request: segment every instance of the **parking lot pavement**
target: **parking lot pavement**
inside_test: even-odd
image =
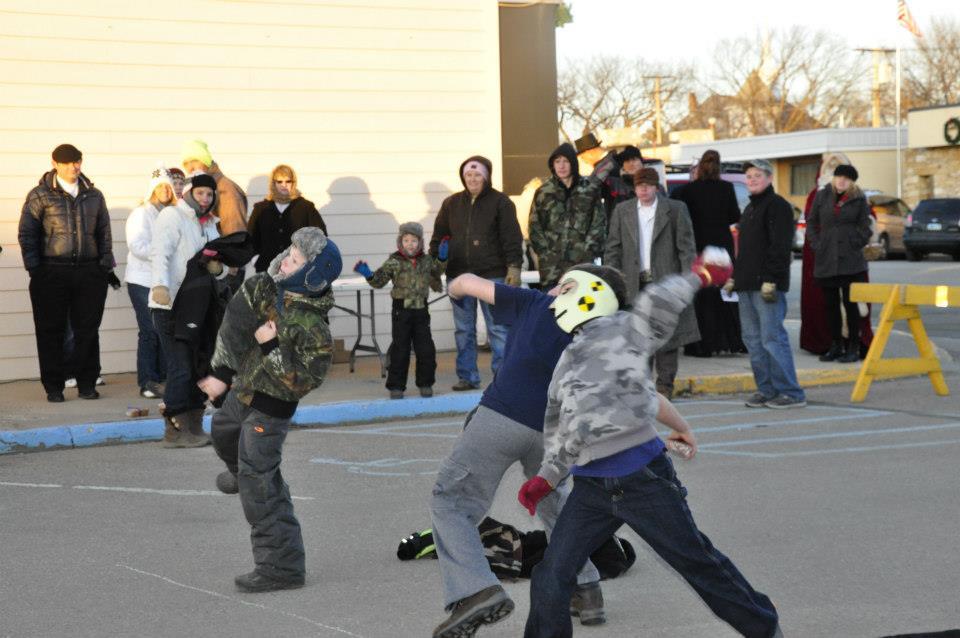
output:
[[[216,492],[212,480],[220,468],[211,449],[171,451],[152,443],[0,456],[0,541],[4,549],[0,595],[5,603],[0,635],[21,636],[361,636],[365,638],[426,636],[444,616],[437,565],[434,561],[399,562],[394,553],[401,537],[429,526],[429,497],[437,466],[456,439],[462,419],[448,417],[295,431],[289,435],[283,463],[307,545],[308,586],[300,590],[258,595],[236,594],[231,579],[251,567],[248,529],[236,498]],[[794,411],[750,410],[736,397],[681,401],[678,406],[697,431],[702,453],[692,462],[676,462],[699,526],[739,567],[756,588],[770,595],[781,611],[784,633],[789,636],[870,636],[945,629],[958,626],[956,529],[958,525],[960,415],[948,409],[822,402]],[[627,529],[620,531],[638,547],[638,561],[624,577],[603,583],[609,622],[601,628],[575,628],[583,636],[725,637],[734,635]],[[514,499],[521,480],[516,465],[507,475],[491,514],[524,530],[536,525]],[[513,615],[478,635],[520,636],[528,608],[528,581],[505,584],[518,606]],[[914,380],[916,394],[921,397],[923,380]]]

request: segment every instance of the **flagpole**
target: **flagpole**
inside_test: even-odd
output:
[[[902,134],[901,121],[901,50],[899,34],[896,38],[897,42],[896,49],[896,70],[895,74],[896,92],[895,102],[896,114],[895,120],[896,124],[895,130],[896,140],[896,164],[897,186],[897,198],[902,200],[902,177],[901,138]]]

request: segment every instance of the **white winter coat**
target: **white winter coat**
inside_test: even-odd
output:
[[[128,251],[124,278],[125,282],[146,287],[150,287],[152,283],[152,245],[153,229],[160,211],[148,201],[132,211],[126,220],[125,229],[125,234]]]
[[[220,237],[216,226],[217,218],[208,215],[201,224],[192,208],[181,199],[175,207],[166,207],[159,214],[154,225],[151,249],[151,262],[152,268],[151,287],[164,286],[168,288],[171,300],[175,298],[185,276],[187,263],[207,242]],[[162,306],[154,302],[151,295],[148,306],[152,308],[171,309],[171,306]]]

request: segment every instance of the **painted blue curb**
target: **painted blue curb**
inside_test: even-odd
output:
[[[0,454],[91,446],[96,445],[151,441],[163,439],[164,420],[155,418],[85,424],[57,426],[24,430],[0,432]],[[400,400],[383,399],[299,406],[292,421],[295,426],[329,425],[386,420],[400,418],[467,412],[475,407],[482,393],[471,392],[425,398],[418,397]],[[209,433],[211,417],[204,417],[204,430]]]

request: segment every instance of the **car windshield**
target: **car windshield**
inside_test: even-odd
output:
[[[921,217],[925,218],[940,217],[951,219],[960,218],[960,198],[944,198],[942,199],[930,199],[921,201],[914,211],[914,217]]]

